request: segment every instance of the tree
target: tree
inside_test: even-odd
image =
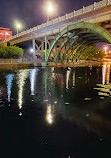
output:
[[[79,57],[79,60],[92,60],[103,59],[105,55],[105,52],[95,47],[97,46],[94,45],[92,45],[87,48],[82,52],[81,53]]]
[[[9,46],[7,47],[0,45],[0,58],[9,58],[7,59],[11,58],[15,58],[15,59],[19,58],[23,56],[24,50],[23,49],[16,46]]]

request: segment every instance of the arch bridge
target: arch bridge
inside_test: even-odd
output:
[[[43,52],[44,48],[45,50],[45,56],[44,60],[48,63],[49,59],[53,57],[53,58],[56,63],[59,59],[63,62],[65,60],[69,60],[73,53],[75,58],[81,54],[83,50],[85,50],[88,46],[98,42],[104,42],[111,43],[111,0],[103,0],[88,6],[84,7],[78,10],[72,12],[63,16],[53,19],[35,27],[31,28],[28,30],[22,32],[4,41],[0,42],[0,44],[7,45],[8,42],[11,45],[17,44],[25,41],[32,40],[33,50],[34,50],[33,55],[34,59],[36,59],[35,56],[39,56],[44,57]],[[40,45],[37,44],[40,43]]]

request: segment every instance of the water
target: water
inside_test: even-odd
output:
[[[65,68],[41,68],[31,69],[9,70],[0,70],[0,154],[4,156],[1,157],[24,157],[55,158],[100,158],[98,157],[107,158],[111,158],[111,148],[110,150],[111,142],[111,92],[110,63],[105,63],[101,66],[97,66]]]

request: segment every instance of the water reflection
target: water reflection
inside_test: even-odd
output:
[[[7,87],[8,101],[9,103],[10,101],[11,93],[12,83],[14,76],[13,74],[8,74],[6,77]]]
[[[38,70],[39,69],[32,69],[30,72],[30,76],[31,90],[31,95],[34,95],[35,91],[35,86],[36,78]]]
[[[47,105],[46,115],[46,119],[49,125],[52,125],[53,123],[53,115],[52,108],[51,104],[49,105]]]
[[[14,72],[14,75],[10,73],[7,76],[7,72],[6,74],[7,88],[5,84],[8,94],[8,99],[10,102],[11,90],[12,92],[16,89],[18,96],[18,106],[20,110],[23,106],[25,107],[21,110],[29,116],[29,120],[34,118],[34,121],[40,131],[44,131],[48,129],[42,130],[40,124],[44,125],[44,129],[46,126],[46,124],[51,125],[46,128],[53,128],[54,132],[61,128],[65,131],[69,132],[67,128],[72,127],[73,131],[76,128],[81,131],[82,128],[89,132],[94,132],[98,135],[101,136],[103,125],[106,132],[107,130],[111,131],[110,125],[111,121],[107,116],[107,112],[105,114],[105,109],[110,114],[110,110],[108,110],[110,101],[107,103],[105,99],[101,100],[100,97],[106,94],[109,98],[111,86],[110,83],[110,65],[104,63],[103,67],[89,67],[73,68],[69,69],[65,68],[48,68],[42,69],[42,68],[27,70],[19,70]],[[15,74],[15,80],[17,80],[18,87],[13,81]],[[19,115],[22,116],[22,112],[20,112]],[[13,94],[15,98],[17,98],[15,94]],[[74,135],[70,136],[74,138]],[[12,86],[12,81],[13,83],[14,86]],[[31,91],[31,96],[30,94]]]
[[[66,77],[66,89],[69,89],[69,79],[71,71],[72,70],[67,70]]]
[[[23,98],[23,92],[26,78],[28,77],[29,71],[30,70],[25,69],[27,70],[19,70],[18,74],[17,75],[17,82],[19,90],[18,91],[18,104],[20,110],[22,108]]]
[[[102,84],[104,85],[105,84],[109,84],[110,76],[110,63],[105,63],[103,64],[102,73]]]
[[[102,69],[102,84],[97,84],[98,87],[101,87],[99,88],[93,88],[97,90],[98,90],[98,95],[99,95],[101,99],[106,99],[103,97],[109,97],[111,94],[110,90],[111,90],[110,75],[111,64],[110,66],[111,63],[104,63]]]
[[[75,85],[75,70],[73,73],[73,88]]]

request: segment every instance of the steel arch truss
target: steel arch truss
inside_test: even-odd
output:
[[[60,43],[59,45],[59,49],[56,53],[55,58],[54,56],[54,61],[57,62],[59,56],[61,55],[61,62],[62,62],[67,59],[68,61],[72,53],[77,52],[74,54],[81,53],[81,51],[90,45],[99,42],[104,42],[111,43],[111,34],[103,28],[95,24],[83,22],[79,22],[81,23],[74,24],[69,26],[59,33],[54,40],[51,45],[49,49],[49,51],[46,57],[46,63],[48,63],[49,58],[53,48],[58,44],[56,43]],[[63,53],[62,50],[64,47],[65,49],[65,51]],[[68,53],[70,49],[70,53],[68,55]],[[60,41],[63,41],[61,44]],[[61,53],[62,51],[62,55]]]

